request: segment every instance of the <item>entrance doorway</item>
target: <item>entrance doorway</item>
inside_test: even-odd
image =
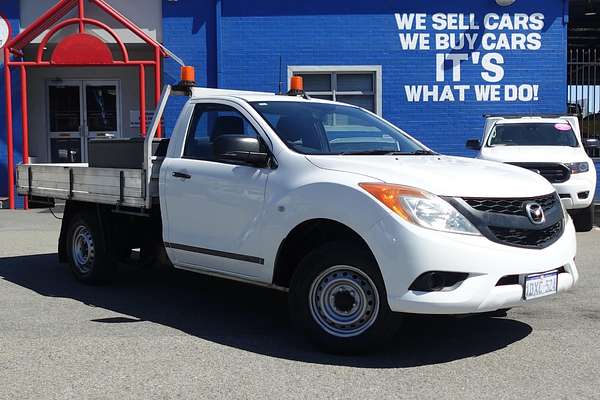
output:
[[[49,158],[52,163],[73,163],[88,162],[88,140],[98,138],[111,138],[120,137],[121,133],[120,102],[120,86],[118,81],[94,80],[60,80],[47,82],[47,104],[49,152]]]
[[[162,72],[161,60],[168,54],[163,46],[104,0],[59,0],[50,8],[8,41],[3,48],[5,73],[4,86],[6,97],[6,175],[6,183],[10,209],[14,209],[16,204],[15,169],[15,156],[12,97],[13,89],[13,72],[20,72],[21,96],[22,157],[24,163],[30,163],[33,157],[29,156],[28,72],[37,68],[129,67],[138,73],[139,89],[134,91],[128,88],[126,95],[130,100],[132,93],[139,95],[139,115],[146,116],[146,74],[151,68],[154,82],[154,105],[159,103]],[[82,79],[77,82],[47,81],[40,86],[47,92],[36,97],[45,103],[42,109],[32,107],[35,112],[31,119],[43,125],[36,128],[37,134],[48,146],[39,146],[36,151],[53,161],[75,162],[88,160],[88,138],[121,136],[125,125],[121,126],[122,112],[120,82],[99,82]],[[136,37],[153,51],[148,58],[139,54],[130,59],[130,51],[123,41],[122,35]],[[141,118],[139,132],[142,137],[146,134],[146,118]],[[162,130],[159,125],[156,136],[161,138]],[[110,27],[114,24],[119,27],[119,32]],[[92,28],[103,32],[99,36]],[[90,73],[87,77],[101,77]],[[27,209],[27,197],[23,206]],[[102,16],[102,21],[97,19],[98,14]],[[129,131],[135,130],[131,123]],[[132,109],[128,100],[128,111]]]

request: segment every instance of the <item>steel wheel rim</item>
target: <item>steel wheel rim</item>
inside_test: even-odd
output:
[[[80,225],[76,229],[73,235],[72,246],[72,257],[75,265],[81,273],[86,274],[92,269],[92,265],[95,258],[95,247],[92,235],[88,228],[86,226]]]
[[[309,293],[309,299],[310,311],[313,318],[321,328],[330,334],[337,337],[351,337],[359,335],[366,331],[376,320],[379,310],[379,294],[375,285],[368,275],[359,269],[351,266],[333,266],[324,271],[313,281]]]

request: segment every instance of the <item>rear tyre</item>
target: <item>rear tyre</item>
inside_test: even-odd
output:
[[[79,281],[88,284],[96,284],[105,283],[113,279],[116,269],[116,260],[109,256],[109,251],[95,214],[91,212],[81,212],[71,218],[69,224],[67,235],[67,254],[71,271]]]
[[[571,213],[575,228],[577,232],[588,232],[593,229],[594,221],[594,204],[591,204],[588,208],[573,210]]]
[[[323,246],[311,252],[301,261],[292,278],[289,297],[290,312],[295,324],[304,331],[310,340],[323,351],[340,354],[360,353],[380,347],[389,341],[397,331],[401,318],[390,310],[384,285],[378,266],[370,253],[361,249],[355,243],[335,242]]]

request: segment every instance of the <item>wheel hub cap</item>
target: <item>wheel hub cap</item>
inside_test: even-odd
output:
[[[72,249],[73,260],[76,267],[83,273],[87,273],[91,270],[93,262],[95,258],[95,247],[92,235],[87,227],[83,226],[78,226],[73,234]]]
[[[311,286],[309,297],[311,314],[315,321],[327,332],[337,337],[349,337],[356,336],[362,333],[372,325],[376,319],[379,309],[379,298],[377,290],[371,279],[362,271],[356,268],[348,266],[336,266],[328,269],[316,278]]]

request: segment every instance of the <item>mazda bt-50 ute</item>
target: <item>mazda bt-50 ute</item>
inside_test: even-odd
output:
[[[69,264],[76,278],[85,283],[105,282],[114,276],[119,260],[140,247],[142,259],[161,260],[180,269],[261,285],[289,292],[289,307],[293,320],[320,348],[337,352],[355,352],[383,344],[396,333],[404,314],[463,314],[493,312],[538,301],[571,288],[577,280],[575,229],[553,186],[540,175],[518,167],[494,162],[438,155],[400,129],[376,115],[352,105],[309,98],[298,89],[290,95],[207,89],[179,85],[166,87],[145,143],[110,142],[91,145],[90,164],[22,165],[18,168],[18,193],[34,197],[67,200],[59,241],[59,258]],[[168,98],[174,94],[189,97],[168,140],[153,140]]]

